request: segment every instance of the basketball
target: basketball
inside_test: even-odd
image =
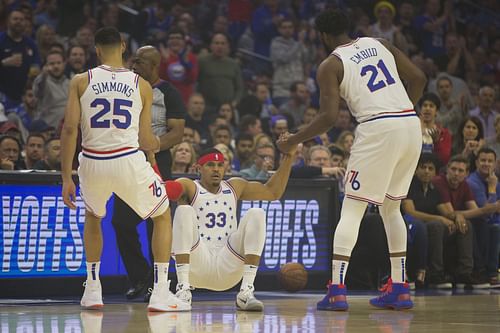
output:
[[[301,290],[306,287],[308,275],[307,272],[302,264],[293,262],[282,265],[278,275],[279,282],[283,289],[290,292],[296,292]]]

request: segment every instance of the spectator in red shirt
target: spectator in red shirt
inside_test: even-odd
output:
[[[174,28],[169,31],[167,38],[167,45],[160,48],[162,57],[159,70],[160,78],[169,82],[179,90],[185,104],[187,104],[189,98],[194,91],[194,87],[198,76],[198,61],[196,56],[191,51],[191,46],[186,44],[186,37],[184,31],[178,28]]]

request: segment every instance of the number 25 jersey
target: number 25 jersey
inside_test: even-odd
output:
[[[331,53],[342,60],[344,71],[343,79],[340,85],[340,95],[347,103],[351,113],[356,119],[360,123],[376,118],[387,116],[392,117],[403,117],[410,114],[414,116],[413,105],[398,74],[396,63],[393,55],[381,42],[373,38],[365,37],[356,39],[350,43],[338,47]]]
[[[110,151],[128,148],[139,148],[138,138],[140,112],[143,106],[139,88],[139,76],[124,68],[112,68],[108,66],[102,65],[88,71],[88,87],[80,98],[81,112],[82,148],[98,151]]]

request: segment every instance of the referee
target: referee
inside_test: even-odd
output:
[[[152,126],[154,134],[160,137],[160,150],[155,156],[161,175],[163,179],[170,179],[172,159],[170,151],[171,147],[181,142],[183,135],[186,111],[180,94],[177,89],[167,82],[160,79],[158,73],[160,61],[160,54],[157,49],[151,46],[145,46],[138,49],[134,58],[132,67],[133,71],[149,82],[153,89],[152,116]],[[119,250],[127,272],[131,287],[125,294],[129,300],[144,295],[148,288],[152,287],[153,281],[152,268],[142,253],[139,237],[136,227],[142,220],[125,202],[115,195],[112,223],[115,230]],[[147,227],[149,244],[151,244],[153,223],[147,219]]]

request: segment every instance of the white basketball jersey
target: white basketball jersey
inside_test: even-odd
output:
[[[143,105],[139,88],[139,76],[123,67],[118,69],[103,65],[88,70],[89,85],[80,99],[81,111],[82,147],[97,151],[111,151],[128,147],[139,148],[138,140],[139,120]]]
[[[221,181],[218,192],[215,194],[208,191],[197,181],[195,181],[196,187],[196,191],[191,203],[197,215],[198,229],[201,239],[211,248],[221,248],[226,244],[228,236],[237,230],[237,199],[235,191],[227,181]]]
[[[343,80],[340,84],[340,96],[345,99],[352,114],[360,123],[385,115],[384,117],[403,116],[411,113],[414,117],[413,106],[398,73],[396,63],[393,55],[381,42],[374,38],[364,37],[355,40],[348,44],[337,47],[332,53],[342,61],[344,70]]]

